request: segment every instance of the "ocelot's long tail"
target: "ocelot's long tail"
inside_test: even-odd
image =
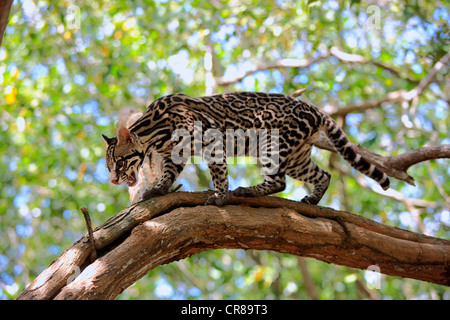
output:
[[[389,189],[390,181],[388,177],[384,172],[374,165],[368,162],[364,157],[357,153],[357,152],[348,139],[345,133],[331,117],[327,116],[324,122],[324,126],[328,137],[336,149],[351,166],[362,173],[378,182],[384,190]]]

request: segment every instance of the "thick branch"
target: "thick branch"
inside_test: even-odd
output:
[[[248,198],[231,197],[229,205],[222,207],[202,206],[209,193],[192,193],[178,192],[135,204],[110,219],[94,231],[95,245],[99,254],[98,259],[89,265],[89,243],[86,235],[65,252],[28,286],[17,299],[112,299],[154,267],[184,258],[203,251],[221,248],[235,248],[269,250],[310,257],[327,262],[362,269],[376,264],[382,273],[423,280],[445,285],[450,285],[450,241],[430,237],[381,224],[351,213],[299,203],[274,197]],[[78,267],[83,272],[74,279],[68,279]]]

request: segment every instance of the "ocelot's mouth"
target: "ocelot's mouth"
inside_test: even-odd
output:
[[[128,177],[128,178],[127,182],[126,182],[129,187],[131,187],[135,185],[137,181],[136,176],[134,171],[132,171],[132,172]]]

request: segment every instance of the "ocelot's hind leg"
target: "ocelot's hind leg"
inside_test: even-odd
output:
[[[292,170],[288,170],[287,174],[294,179],[302,181],[313,184],[314,188],[312,194],[309,196],[304,197],[301,201],[303,203],[312,204],[316,205],[321,199],[329,186],[330,180],[331,175],[327,172],[318,166],[309,159],[309,163],[299,168],[293,168]],[[305,168],[303,170],[300,168]]]
[[[273,175],[268,175],[264,176],[264,182],[260,184],[254,186],[248,187],[240,187],[232,191],[232,195],[237,196],[250,196],[252,197],[263,196],[280,192],[284,190],[286,185],[285,180],[285,176],[284,172]]]
[[[262,137],[260,132],[260,142],[263,145],[259,145],[259,160],[262,165],[262,173],[264,176],[264,180],[262,183],[249,187],[240,187],[231,192],[233,196],[246,196],[253,197],[264,196],[284,191],[286,186],[285,177],[286,156],[283,154],[287,153],[287,144],[283,137],[263,136]]]

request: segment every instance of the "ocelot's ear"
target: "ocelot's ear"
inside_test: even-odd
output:
[[[102,134],[103,140],[108,144],[106,145],[110,145],[114,140],[114,138],[110,138]]]
[[[124,144],[133,143],[132,135],[130,131],[126,128],[122,128],[118,130],[118,137],[117,135],[118,140],[118,144]]]

